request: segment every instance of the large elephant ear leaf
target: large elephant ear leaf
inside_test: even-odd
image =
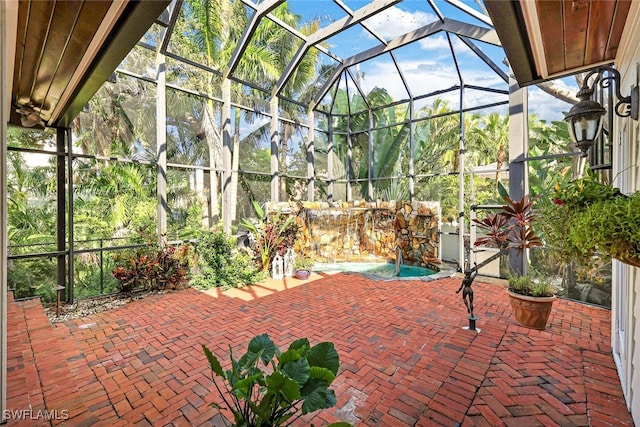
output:
[[[202,345],[203,350],[209,362],[211,368],[214,373],[218,376],[222,377],[223,375],[223,371],[220,363],[215,355],[204,345]]]
[[[258,356],[265,366],[273,359],[277,351],[277,347],[267,334],[263,334],[255,337],[250,341],[246,355],[247,355],[247,361],[255,361]]]
[[[309,348],[310,348],[310,344],[308,339],[307,338],[304,338],[296,340],[290,344],[289,349],[290,350],[298,350],[304,347]]]
[[[282,372],[288,377],[298,383],[300,387],[304,386],[309,378],[310,372],[309,374],[310,369],[308,361],[305,359],[301,359],[289,362],[281,368]]]
[[[322,367],[328,369],[335,375],[337,375],[339,364],[339,356],[335,348],[333,343],[328,342],[324,342],[318,344],[311,348],[307,356],[310,366]]]
[[[309,369],[309,377],[320,380],[325,381],[328,386],[333,382],[335,378],[335,374],[328,369],[321,367],[314,366]]]
[[[336,400],[335,393],[331,390],[324,387],[318,387],[308,395],[307,395],[303,403],[302,408],[302,413],[305,414],[313,412],[320,409],[329,408],[335,406]]]

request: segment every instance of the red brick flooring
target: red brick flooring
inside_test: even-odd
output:
[[[200,344],[205,344],[226,362],[229,344],[239,355],[253,336],[266,332],[282,348],[298,337],[308,337],[311,342],[333,341],[340,355],[341,370],[333,385],[339,402],[334,408],[312,414],[296,425],[321,425],[341,419],[362,426],[534,426],[633,425],[623,399],[610,348],[610,311],[563,300],[556,301],[547,331],[533,331],[515,324],[502,284],[474,283],[478,333],[461,328],[468,323],[460,296],[455,294],[461,279],[449,278],[431,282],[411,281],[376,282],[357,275],[337,274],[302,283],[295,279],[226,292],[214,291],[209,295],[192,289],[144,298],[117,309],[62,324],[50,325],[38,300],[9,303],[8,409],[40,420],[9,421],[8,425],[124,425],[224,425],[210,403],[219,401]],[[58,420],[44,421],[46,414]]]

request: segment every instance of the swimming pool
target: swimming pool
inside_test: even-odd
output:
[[[313,268],[313,272],[335,272],[358,273],[368,277],[380,280],[414,279],[431,280],[442,276],[440,273],[430,269],[407,265],[400,265],[400,275],[396,276],[396,267],[394,263],[346,262],[326,264],[316,264]]]

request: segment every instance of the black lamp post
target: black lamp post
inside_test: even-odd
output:
[[[582,86],[576,96],[581,100],[572,107],[565,117],[570,135],[577,148],[581,150],[586,158],[588,151],[601,132],[606,109],[596,101],[590,99],[594,92],[594,87],[599,83],[604,89],[615,82],[615,89],[618,100],[614,108],[617,115],[621,117],[630,117],[638,121],[639,90],[637,86],[632,88],[629,96],[623,97],[620,92],[620,75],[618,71],[610,66],[605,66],[589,72],[584,79]],[[595,75],[593,85],[589,88],[589,80]]]

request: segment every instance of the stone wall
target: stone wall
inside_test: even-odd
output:
[[[398,202],[395,211],[395,217],[396,245],[401,249],[405,264],[427,266],[431,264],[439,264],[440,260],[439,207],[439,202]]]
[[[392,261],[396,259],[398,249],[402,250],[402,257],[405,264],[430,267],[440,263],[439,202],[373,202],[355,201],[329,204],[325,202],[280,203],[269,206],[269,211],[289,212],[297,217],[296,222],[301,226],[295,249],[296,253],[307,253],[318,262],[341,262]]]

